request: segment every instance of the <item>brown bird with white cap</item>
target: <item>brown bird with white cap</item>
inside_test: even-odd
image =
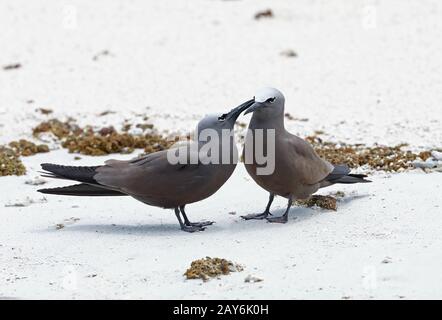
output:
[[[284,125],[284,112],[285,98],[279,90],[272,88],[263,88],[256,93],[253,104],[244,113],[253,113],[249,126],[248,138],[246,140],[243,154],[246,170],[257,184],[269,192],[269,200],[264,213],[244,215],[245,220],[256,219],[266,219],[270,222],[284,223],[288,222],[288,214],[294,200],[308,198],[320,188],[326,187],[338,183],[350,184],[371,182],[365,179],[366,175],[360,174],[351,174],[347,165],[333,165],[319,156],[308,142],[288,132]],[[283,215],[278,217],[269,217],[271,205],[275,195],[283,196],[288,199],[287,209]],[[267,153],[267,157],[274,161],[272,173],[260,171],[263,167],[262,161],[258,161],[256,152],[257,148]],[[275,138],[270,140],[261,138],[266,134]],[[250,157],[247,157],[247,150],[255,150]],[[259,136],[259,131],[264,132]]]

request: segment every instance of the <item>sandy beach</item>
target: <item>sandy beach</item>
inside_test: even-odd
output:
[[[172,211],[149,206],[128,197],[104,198],[45,196],[35,191],[40,187],[29,183],[39,177],[40,164],[46,162],[74,165],[98,165],[109,159],[130,159],[139,153],[92,156],[70,153],[55,141],[39,141],[31,132],[36,125],[51,118],[75,118],[80,126],[117,127],[147,119],[159,134],[167,136],[188,134],[207,113],[222,113],[252,97],[257,87],[276,86],[286,95],[287,129],[303,138],[319,131],[326,141],[354,144],[395,146],[403,143],[414,152],[442,149],[442,18],[442,3],[435,1],[253,1],[249,0],[141,1],[2,1],[0,5],[0,146],[19,139],[48,144],[51,151],[21,158],[27,174],[0,177],[0,298],[27,299],[442,299],[442,233],[442,174],[434,170],[411,169],[400,172],[360,169],[370,175],[371,184],[337,185],[319,191],[324,196],[341,190],[346,195],[338,201],[338,211],[293,206],[287,225],[242,220],[239,216],[264,210],[268,193],[255,184],[240,163],[231,178],[214,196],[186,207],[191,220],[211,219],[217,222],[203,232],[191,234],[181,232]],[[244,270],[207,281],[186,279],[183,275],[192,261],[208,256],[226,258],[244,266]],[[285,199],[276,198],[273,213],[284,213]],[[45,179],[44,188],[70,184],[64,181]],[[272,16],[256,19],[255,14],[271,8]],[[249,274],[263,281],[244,282]],[[248,124],[249,114],[238,121]],[[40,108],[52,110],[50,114],[41,113]]]

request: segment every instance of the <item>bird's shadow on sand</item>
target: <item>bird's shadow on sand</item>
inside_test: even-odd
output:
[[[141,224],[137,225],[117,224],[81,224],[68,226],[62,229],[65,232],[85,232],[105,234],[130,235],[150,235],[152,234],[164,236],[171,236],[181,232],[178,223],[174,224],[170,224]]]
[[[85,232],[106,234],[129,235],[142,235],[146,236],[150,235],[161,236],[175,236],[180,235],[184,236],[190,233],[181,232],[178,223],[170,223],[166,224],[141,224],[137,225],[115,224],[77,224],[64,227],[62,232]],[[233,216],[233,220],[224,221],[218,224],[216,222],[212,225],[208,226],[204,232],[197,232],[193,234],[200,234],[218,232],[229,230],[231,232],[240,232],[254,230],[261,230],[269,225],[281,225],[278,223],[269,223],[265,220],[253,220],[245,221],[239,216]],[[302,222],[311,218],[330,211],[318,208],[311,208],[298,206],[294,206],[290,209],[288,221],[285,225],[290,225]],[[352,196],[347,196],[339,200],[338,204],[338,208],[348,205],[351,201],[369,196],[370,195],[354,195]],[[272,210],[272,216],[281,216],[285,211],[285,207]],[[51,232],[61,232],[58,230],[51,230]]]
[[[338,209],[339,211],[339,207],[344,207],[354,200],[362,199],[370,196],[370,194],[350,194],[352,195],[348,195],[338,200]]]

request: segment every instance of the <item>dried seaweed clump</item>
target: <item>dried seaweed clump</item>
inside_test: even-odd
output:
[[[9,143],[9,145],[14,153],[17,155],[26,156],[30,156],[39,153],[44,153],[49,152],[49,147],[45,144],[40,144],[38,145],[34,143],[24,139],[20,139],[19,141],[13,141]]]
[[[104,128],[96,132],[91,129],[84,130],[82,134],[68,136],[62,144],[63,147],[68,149],[70,153],[75,152],[87,155],[104,155],[112,153],[132,153],[136,149],[143,149],[147,153],[159,151],[169,148],[176,140],[170,141],[157,134],[133,135],[126,132],[120,133],[116,131],[112,126],[108,128]]]
[[[24,175],[26,172],[26,170],[18,155],[11,149],[4,147],[0,147],[0,176],[17,175]]]
[[[296,204],[305,206],[310,207],[316,206],[324,209],[336,211],[337,209],[337,199],[331,196],[313,195],[311,197],[305,200],[298,200],[297,199]]]
[[[55,136],[61,140],[62,147],[66,148],[72,153],[80,153],[80,154],[97,156],[115,153],[131,153],[136,149],[143,149],[147,153],[163,150],[168,148],[179,139],[169,140],[160,135],[150,133],[146,134],[144,133],[135,135],[127,132],[119,132],[112,126],[102,128],[96,131],[92,126],[88,126],[81,128],[74,123],[75,121],[71,119],[63,123],[57,119],[53,119],[42,123],[32,130],[36,136],[43,132],[52,132]],[[143,125],[137,125],[143,132],[148,129],[152,129],[154,125],[148,124]]]
[[[192,262],[190,268],[186,270],[184,274],[187,279],[201,279],[205,281],[209,280],[209,278],[217,277],[221,275],[226,275],[232,272],[241,271],[243,270],[243,267],[230,261],[225,259],[217,258],[206,257],[206,258],[196,260]]]
[[[257,20],[261,19],[262,18],[273,18],[274,16],[273,11],[271,9],[267,9],[265,10],[259,11],[254,15],[254,19]]]
[[[355,168],[366,165],[376,170],[393,171],[401,171],[410,168],[411,162],[419,158],[428,158],[427,152],[415,153],[408,150],[403,150],[406,144],[401,144],[393,147],[376,145],[371,148],[362,144],[351,144],[327,142],[323,140],[316,135],[306,137],[307,141],[312,144],[319,156],[329,161],[334,164],[346,164],[351,168]]]
[[[33,129],[33,136],[38,137],[41,133],[50,132],[59,139],[63,139],[70,135],[78,135],[82,133],[82,129],[76,125],[74,119],[71,118],[64,122],[57,119],[52,119],[43,122]]]

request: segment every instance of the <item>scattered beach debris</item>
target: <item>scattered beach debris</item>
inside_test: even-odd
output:
[[[42,185],[48,182],[46,180],[42,178],[37,176],[32,179],[29,179],[25,181],[25,184],[36,186]]]
[[[59,230],[64,228],[65,226],[73,224],[80,220],[79,218],[72,217],[67,219],[66,219],[62,222],[64,223],[59,223],[55,225],[56,230]]]
[[[235,124],[241,128],[246,128],[247,126],[247,124],[243,122],[238,121],[237,120]]]
[[[76,135],[81,134],[82,130],[75,124],[75,120],[71,118],[67,119],[69,120],[63,122],[57,119],[52,119],[43,122],[38,125],[33,129],[33,133],[34,137],[39,137],[41,133],[49,132],[59,139],[62,139],[72,134]]]
[[[382,170],[390,172],[402,171],[411,168],[413,160],[427,158],[428,151],[417,153],[404,149],[408,144],[400,144],[392,147],[379,145],[376,144],[370,147],[363,144],[352,144],[328,142],[317,136],[324,133],[321,131],[316,131],[314,135],[305,138],[308,142],[312,144],[318,155],[334,164],[345,164],[352,168],[357,168],[366,165],[375,170]]]
[[[49,152],[49,148],[48,145],[44,144],[40,144],[38,145],[34,143],[24,139],[20,139],[19,141],[13,141],[9,143],[9,147],[18,155],[23,156],[30,156],[39,153],[45,153]]]
[[[35,110],[37,111],[44,115],[48,115],[54,112],[52,111],[54,110],[47,108],[39,108]]]
[[[105,130],[97,133],[91,130],[77,136],[69,136],[62,144],[63,147],[68,149],[71,153],[75,152],[87,155],[104,155],[112,153],[131,153],[136,149],[144,149],[145,153],[149,153],[166,149],[176,141],[169,141],[161,136],[159,135],[132,135],[128,133],[119,133],[115,131],[111,131]]]
[[[97,61],[100,58],[104,56],[110,56],[111,54],[109,50],[103,50],[101,51],[95,55],[94,55],[92,59],[93,61]]]
[[[296,199],[295,204],[309,207],[313,207],[316,206],[324,209],[336,211],[337,209],[337,199],[331,196],[316,195],[312,195],[310,198],[303,200],[297,200]]]
[[[392,263],[393,262],[391,257],[388,256],[384,258],[381,262],[381,263],[386,264]]]
[[[37,199],[33,199],[29,197],[24,198],[26,199],[20,200],[16,200],[12,202],[5,204],[5,207],[26,207],[32,204],[41,203],[46,203],[47,201],[47,199],[43,197],[44,198]]]
[[[289,113],[285,113],[284,115],[286,119],[290,120],[294,120],[295,118]]]
[[[298,55],[295,51],[291,49],[286,49],[288,50],[284,50],[280,52],[280,55],[287,57],[289,57],[293,58],[298,56]]]
[[[262,279],[252,275],[248,275],[244,280],[244,282],[248,283],[252,283],[261,282],[264,280]]]
[[[138,124],[137,123],[136,128],[139,128],[144,131],[153,129],[154,125],[153,127],[153,124],[147,123],[143,123],[145,124]]]
[[[227,275],[233,272],[238,272],[243,271],[243,267],[240,265],[228,260],[220,258],[214,258],[208,257],[192,261],[190,268],[186,270],[184,274],[187,279],[201,279],[206,282],[210,278],[217,277],[221,275]]]
[[[123,133],[124,132],[127,132],[131,129],[132,125],[133,124],[128,123],[125,123],[122,128]]]
[[[117,112],[110,110],[106,110],[98,114],[98,116],[105,116],[110,114],[114,114]]]
[[[176,142],[180,138],[168,139],[159,134],[153,132],[154,126],[148,123],[135,125],[139,130],[139,134],[131,134],[127,132],[119,132],[112,126],[95,129],[91,126],[86,126],[82,128],[75,124],[74,118],[64,122],[57,119],[51,119],[51,120],[43,122],[33,129],[34,136],[38,137],[41,133],[48,132],[52,132],[61,142],[62,147],[67,148],[69,152],[97,156],[115,153],[131,153],[136,149],[144,149],[144,153],[149,153],[164,150],[168,148]],[[150,133],[144,133],[149,129]]]
[[[345,193],[342,191],[337,191],[335,192],[334,192],[330,194],[329,195],[338,199],[344,198],[345,197]]]
[[[273,11],[271,9],[267,9],[265,10],[259,11],[254,15],[254,19],[257,20],[264,18],[273,18],[274,16]]]
[[[305,122],[309,121],[309,119],[307,118],[297,118],[293,116],[289,113],[285,113],[284,115],[286,119],[291,120]]]
[[[7,71],[8,70],[12,70],[21,68],[23,66],[19,63],[12,63],[14,64],[10,64],[3,66],[3,70]]]
[[[0,146],[0,176],[16,175],[18,176],[26,174],[26,169],[23,164],[19,157],[12,149]]]

